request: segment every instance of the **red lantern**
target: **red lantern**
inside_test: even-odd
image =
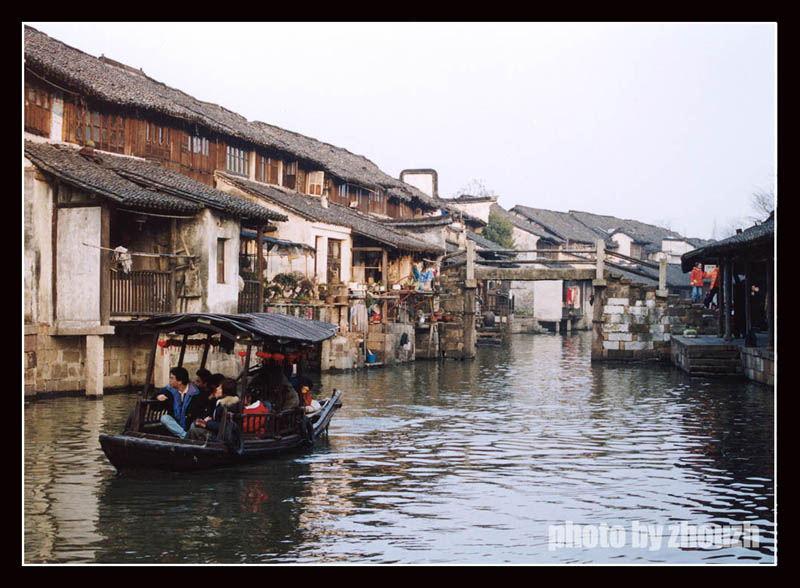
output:
[[[159,340],[157,344],[158,344],[159,347],[161,347],[161,354],[163,357],[164,349],[168,344],[168,341],[164,340]]]
[[[272,357],[276,362],[280,364],[284,361],[285,357],[284,355],[279,353],[275,353]]]
[[[247,351],[243,350],[242,350],[238,352],[238,355],[241,357],[242,365],[244,365],[245,358],[247,354]]]
[[[256,351],[256,356],[265,360],[268,360],[272,358],[272,354],[268,352],[258,351],[257,353]]]

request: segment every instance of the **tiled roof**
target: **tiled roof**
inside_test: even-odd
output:
[[[689,240],[679,234],[666,228],[630,219],[622,219],[608,215],[602,215],[572,210],[568,213],[587,226],[599,232],[603,232],[610,236],[618,232],[624,233],[630,237],[636,242],[645,246],[648,251],[661,251],[663,239]]]
[[[270,212],[265,208],[236,198],[153,163],[95,151],[92,155],[83,155],[76,147],[26,140],[24,147],[25,156],[41,170],[76,188],[82,189],[134,210],[194,215],[207,206],[233,216],[249,218],[264,222],[272,220],[286,220],[287,217]]]
[[[568,213],[518,205],[512,208],[511,211],[520,213],[528,220],[545,228],[547,232],[563,240],[589,244],[593,244],[599,239],[608,239],[608,235],[600,231],[588,227]]]
[[[689,272],[696,262],[716,263],[718,256],[725,254],[735,254],[739,251],[744,251],[764,247],[771,249],[774,245],[774,233],[775,229],[774,212],[764,221],[732,236],[686,253],[681,258],[681,264],[684,272]]]
[[[242,190],[271,202],[291,212],[310,220],[351,228],[352,232],[398,249],[417,252],[444,253],[443,249],[395,230],[366,215],[335,203],[329,203],[327,208],[322,206],[319,199],[288,190],[282,187],[251,181],[241,177],[218,172],[220,176]]]
[[[381,189],[404,202],[416,201],[429,209],[437,206],[434,200],[418,189],[386,174],[367,158],[312,138],[258,121],[251,121],[221,106],[200,100],[148,77],[143,71],[101,58],[97,58],[63,43],[31,27],[25,26],[25,71],[60,86],[70,88],[89,98],[120,106],[153,112],[200,125],[222,135],[237,138],[257,146],[287,154],[329,173],[343,180],[373,190]]]
[[[561,242],[561,239],[523,219],[517,215],[512,214],[501,206],[495,203],[490,207],[490,211],[503,217],[509,220],[511,224],[520,229],[542,238]]]

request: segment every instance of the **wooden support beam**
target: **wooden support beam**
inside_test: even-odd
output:
[[[725,330],[725,317],[724,308],[725,298],[724,286],[725,266],[726,260],[723,258],[718,260],[717,264],[718,268],[717,306],[719,314],[718,327],[718,336],[723,338]]]
[[[725,265],[724,281],[725,297],[725,304],[724,308],[725,320],[725,331],[724,338],[727,342],[732,340],[731,321],[732,299],[732,278],[733,260],[727,259]]]
[[[775,282],[774,277],[774,264],[772,259],[768,259],[766,265],[766,292],[765,292],[767,308],[768,334],[768,344],[770,348],[774,348],[774,286]]]
[[[752,307],[750,291],[752,282],[751,278],[752,264],[746,260],[745,265],[745,336],[752,330]]]

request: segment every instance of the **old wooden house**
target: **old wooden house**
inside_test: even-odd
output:
[[[26,358],[33,365],[46,327],[63,334],[70,312],[106,337],[114,332],[113,322],[157,312],[201,310],[225,312],[264,309],[265,294],[276,275],[298,274],[317,285],[346,285],[336,292],[350,304],[348,285],[362,295],[373,285],[386,294],[405,283],[415,262],[423,264],[444,253],[443,228],[435,222],[422,232],[414,223],[436,221],[440,211],[436,201],[412,185],[383,173],[372,161],[341,148],[264,123],[249,120],[218,105],[205,102],[148,77],[143,71],[105,57],[93,57],[27,26],[24,32],[24,86],[26,242]],[[61,372],[37,380],[32,390],[83,388],[88,380],[83,350]],[[114,369],[102,358],[104,376],[92,380],[91,394],[124,381],[109,374],[126,371],[130,383],[133,367]],[[115,258],[132,259],[124,278],[111,263]],[[94,248],[97,258],[68,254],[70,247]],[[65,274],[92,274],[89,282],[69,284]],[[78,299],[94,313],[61,308],[68,303],[78,304]],[[90,207],[99,209],[84,218],[78,209]],[[353,323],[352,316],[338,321],[344,328]]]

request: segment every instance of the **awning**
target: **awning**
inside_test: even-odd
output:
[[[315,251],[315,249],[309,245],[302,243],[294,242],[286,240],[282,240],[264,235],[261,240],[265,243],[277,245],[280,247],[293,248],[300,248]],[[240,236],[249,239],[257,239],[257,232],[243,229],[240,232]]]

